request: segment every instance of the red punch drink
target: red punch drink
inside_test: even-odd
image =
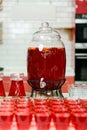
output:
[[[0,96],[5,96],[5,93],[3,81],[3,73],[1,73],[0,76]]]
[[[44,48],[41,50],[38,48],[29,48],[28,51],[27,63],[29,64],[27,64],[28,78],[30,80],[35,80],[39,81],[39,80],[43,82],[49,81],[48,84],[47,88],[50,89],[56,89],[58,87],[58,83],[56,82],[53,84],[52,80],[53,82],[54,80],[57,81],[65,78],[65,70],[66,62],[65,49],[63,48],[58,48],[52,47],[54,48]],[[37,84],[31,84],[37,88],[39,88],[39,85]],[[45,86],[46,88],[46,85]]]
[[[17,80],[12,80],[11,82],[11,86],[9,94],[9,96],[25,96],[24,88],[23,83],[23,81],[21,80],[15,81]]]
[[[35,114],[35,118],[36,126],[38,130],[49,130],[50,128],[51,116],[49,112],[47,111],[40,111],[36,113]]]
[[[75,130],[85,130],[87,126],[87,113],[86,112],[82,113],[84,112],[80,112],[76,113],[73,113],[72,116],[72,123],[75,128]]]
[[[66,112],[57,112],[55,113],[54,111],[53,115],[53,119],[56,130],[68,130],[70,121],[70,113]]]
[[[13,116],[14,116],[12,112],[0,112],[0,129],[3,130],[9,130],[11,127],[13,120]]]
[[[23,80],[21,76],[22,75],[12,74],[11,77],[11,85],[9,93],[9,96],[25,96],[25,92],[24,87]]]
[[[32,119],[32,115],[31,112],[29,112],[25,110],[26,111],[18,111],[16,114],[16,118],[17,126],[18,130],[29,130],[31,123]]]
[[[0,96],[5,96],[5,92],[3,82],[1,78],[0,80]]]

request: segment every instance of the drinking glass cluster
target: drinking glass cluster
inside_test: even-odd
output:
[[[40,130],[49,130],[52,126],[52,122],[54,123],[53,128],[55,128],[57,130],[69,130],[70,128],[70,127],[74,129],[72,130],[85,130],[85,129],[87,126],[87,100],[83,100],[69,99],[61,99],[51,98],[49,99],[34,99],[34,116],[36,124],[37,129]]]
[[[0,99],[0,130],[10,130],[10,129],[12,130],[13,129],[13,125],[15,121],[16,122],[16,126],[14,127],[17,127],[17,130],[28,130],[30,126],[32,118],[32,103],[30,99],[23,97],[18,98],[16,97],[14,98],[10,97],[7,97]]]
[[[51,130],[52,127],[53,129],[54,130],[70,130],[70,127],[74,129],[72,130],[85,130],[87,127],[87,99],[79,99],[81,100],[73,99],[65,99],[51,98],[47,98],[41,99],[43,98],[37,98],[33,99],[28,97],[6,97],[0,99],[0,129],[3,130],[13,130],[14,122],[16,123],[17,130],[30,130],[34,128],[36,128],[33,130]]]
[[[26,96],[26,94],[24,84],[23,77],[24,79],[24,74],[22,73],[16,74],[18,73],[14,73],[10,74],[10,79],[9,83],[10,89],[8,87],[9,93],[8,91],[8,96]],[[5,83],[3,77],[4,79],[4,74],[2,73],[0,73],[0,98],[2,96],[6,96],[7,95],[5,89]]]

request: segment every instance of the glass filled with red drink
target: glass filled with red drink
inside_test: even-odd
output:
[[[5,93],[4,85],[3,80],[3,75],[4,77],[3,73],[0,73],[0,96],[6,96]]]
[[[26,99],[25,98],[21,99],[18,99],[18,100],[16,104],[16,108],[15,117],[17,125],[17,129],[20,130],[29,130],[29,129],[31,125],[33,113],[33,108],[32,110],[33,105],[32,107],[32,101],[30,99]]]
[[[63,111],[57,112],[59,111],[54,111],[53,114],[53,119],[54,125],[56,129],[57,130],[68,130],[69,128],[70,123],[71,119],[71,116],[69,112],[67,111]]]
[[[46,111],[46,107],[45,110],[40,109],[40,111],[38,110],[36,110],[35,115],[35,121],[37,130],[49,130],[50,128],[51,118],[51,114],[47,109]]]
[[[72,123],[75,129],[76,130],[85,130],[87,127],[87,112],[73,112],[71,118],[72,116],[71,120],[72,118]]]
[[[9,96],[26,96],[24,86],[23,79],[23,75],[24,77],[23,73],[18,74],[14,73],[12,75],[11,73],[10,80],[11,78],[11,83],[10,87]]]

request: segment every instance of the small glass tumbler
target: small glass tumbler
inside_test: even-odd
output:
[[[18,74],[14,73],[10,75],[11,83],[9,94],[9,96],[26,96],[25,93],[25,91],[23,81],[24,74],[22,73]]]
[[[39,110],[41,111],[36,110],[35,115],[35,119],[37,130],[49,130],[50,129],[51,115],[50,111],[48,110],[46,110],[46,108],[42,110]],[[37,109],[37,108],[36,107],[36,109]]]
[[[82,88],[80,84],[72,84],[68,86],[68,90],[69,96],[70,98],[74,98],[77,99],[81,97],[82,93]]]
[[[0,73],[0,96],[5,96],[4,84],[3,83],[3,73]]]
[[[83,99],[87,99],[87,84],[82,84],[82,93],[81,98]]]
[[[72,118],[71,116],[72,123],[75,129],[76,130],[85,130],[87,126],[87,113],[86,112],[82,113],[84,112],[75,112],[73,113],[72,114]]]
[[[87,84],[71,84],[70,86],[69,84],[68,90],[69,96],[72,98],[78,98],[83,99],[87,98]]]
[[[71,121],[70,117],[70,113],[69,112],[65,112],[61,111],[62,112],[53,112],[53,117],[54,125],[56,129],[57,130],[68,130],[69,129],[70,119]]]

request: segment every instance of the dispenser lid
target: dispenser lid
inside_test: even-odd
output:
[[[43,24],[42,22],[40,29],[39,27],[39,31],[35,32],[33,35],[33,41],[52,41],[59,40],[61,38],[60,35],[57,30],[51,27],[50,27],[48,22],[44,22]]]

